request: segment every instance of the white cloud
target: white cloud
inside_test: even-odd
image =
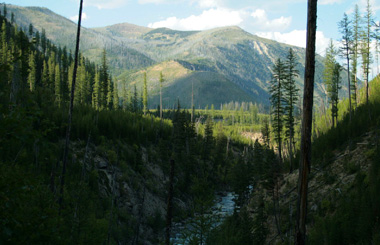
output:
[[[169,1],[165,0],[138,0],[138,3],[141,4],[149,4],[151,3],[155,4],[159,4],[164,3]]]
[[[118,8],[124,5],[129,1],[127,0],[85,0],[84,2],[84,6],[91,6],[96,7],[99,9],[113,9]]]
[[[191,0],[191,3],[194,3],[198,5],[199,7],[204,8],[208,8],[221,7],[220,0]]]
[[[72,22],[77,22],[78,20],[78,15],[77,15],[70,17],[70,20],[74,21]],[[82,21],[85,20],[87,20],[89,18],[87,14],[84,12],[82,14]]]
[[[267,32],[255,33],[259,36],[277,41],[279,42],[301,47],[305,48],[306,46],[306,30],[294,30],[292,31],[287,33],[273,32]],[[320,31],[317,31],[316,36],[316,53],[321,54],[319,55],[324,55],[326,48],[328,45],[330,41],[330,39],[324,36],[324,33]]]
[[[169,17],[165,20],[151,23],[147,25],[152,28],[167,27],[172,29],[183,30],[204,30],[213,28],[218,27],[236,25],[240,25],[243,21],[242,14],[238,11],[220,8],[212,8],[214,9],[205,10],[199,15],[192,15],[186,18]]]
[[[342,3],[342,0],[319,0],[318,3],[318,4],[323,5],[331,5],[337,3]]]
[[[261,9],[256,9],[255,11],[251,13],[251,17],[255,18],[253,24],[256,30],[277,31],[279,31],[284,30],[290,26],[292,19],[292,17],[285,17],[281,16],[281,17],[276,19],[270,20],[268,18],[265,10]]]

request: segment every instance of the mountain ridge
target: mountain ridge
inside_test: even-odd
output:
[[[119,84],[130,85],[132,81],[124,79],[123,73],[144,70],[151,66],[172,60],[175,60],[193,72],[200,72],[209,71],[222,76],[242,89],[249,97],[252,102],[269,105],[268,85],[271,78],[271,67],[278,58],[285,59],[289,49],[293,49],[298,59],[300,75],[296,80],[297,86],[302,89],[303,83],[305,49],[281,43],[254,35],[236,26],[219,27],[203,31],[180,31],[167,28],[158,28],[154,29],[127,23],[121,23],[104,27],[90,28],[83,28],[81,36],[81,49],[84,55],[95,62],[100,63],[101,52],[106,49],[111,71],[116,77]],[[7,5],[8,9],[15,12],[15,21],[26,29],[31,22],[38,31],[46,30],[47,37],[58,44],[73,49],[73,37],[76,29],[75,23],[45,8],[35,7],[21,7],[13,5]],[[317,55],[316,62],[316,73],[315,102],[320,105],[325,98],[325,91],[322,81],[323,61],[322,57]],[[341,95],[347,94],[347,89],[343,83]],[[235,94],[234,100],[239,101],[239,95]],[[183,97],[183,94],[178,94],[174,97]],[[167,79],[172,79],[165,74]],[[345,77],[343,71],[341,77]],[[40,15],[37,19],[38,12]]]

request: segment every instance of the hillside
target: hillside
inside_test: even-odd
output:
[[[191,96],[192,88],[194,88],[194,108],[205,108],[208,104],[209,108],[212,104],[219,108],[221,104],[230,101],[237,101],[239,102],[250,101],[250,97],[238,86],[217,73],[209,72],[194,72],[183,77],[177,80],[172,86],[168,86],[163,89],[163,100],[171,107],[170,105],[175,105],[177,101],[175,100],[180,100],[181,106],[187,108],[191,108]],[[153,96],[152,103],[159,101],[159,95],[155,94]]]
[[[99,64],[103,47],[107,51],[112,72],[117,76],[128,70],[139,70],[169,60],[176,60],[188,69],[194,71],[210,71],[217,76],[211,80],[216,80],[221,76],[237,85],[246,95],[249,100],[261,104],[268,105],[268,82],[271,78],[271,67],[277,58],[285,58],[289,48],[293,48],[298,58],[300,75],[297,81],[298,88],[302,86],[304,67],[305,49],[283,44],[253,35],[237,27],[225,27],[202,31],[179,31],[166,28],[152,29],[125,23],[105,27],[93,28],[83,28],[81,47],[82,52],[89,58]],[[76,28],[73,22],[44,8],[32,7],[20,7],[8,4],[9,11],[15,12],[15,22],[27,30],[30,22],[40,33],[45,29],[47,37],[57,44],[73,49],[73,38]],[[322,57],[317,56],[316,70],[315,103],[320,104],[325,96],[325,89],[321,82],[323,68]],[[132,80],[125,80],[125,76],[121,76],[118,81],[129,84]],[[343,83],[341,95],[347,95],[347,89]],[[175,94],[174,97],[182,97],[186,94]],[[237,98],[241,95],[240,92],[231,97]],[[342,72],[343,82],[347,74]],[[210,100],[214,105],[220,101]],[[166,75],[169,80],[175,80],[175,78],[170,78]],[[227,89],[223,90],[228,93]]]
[[[47,8],[35,7],[21,7],[14,5],[7,5],[9,12],[13,12],[15,16],[15,20],[18,25],[27,31],[30,23],[41,36],[44,28],[46,37],[51,40],[55,45],[66,46],[68,50],[74,50],[75,44],[76,28],[77,30],[76,24],[70,20],[53,12]],[[113,69],[135,69],[150,65],[154,62],[149,58],[135,50],[127,47],[107,33],[103,33],[83,27],[81,30],[81,43],[80,48],[84,55],[85,55],[93,61],[100,63],[100,59],[103,48],[106,48],[109,56],[113,58],[110,63]]]
[[[0,235],[0,244],[162,244],[165,240],[165,217],[179,223],[190,217],[201,217],[211,211],[217,191],[225,191],[227,183],[225,174],[236,159],[241,159],[243,150],[242,143],[226,137],[222,127],[218,129],[218,133],[215,137],[212,120],[196,125],[190,121],[190,113],[180,109],[164,112],[170,115],[170,119],[160,119],[149,113],[145,115],[136,101],[123,101],[123,109],[118,97],[116,84],[109,74],[106,62],[97,70],[95,65],[82,56],[78,65],[72,119],[69,123],[72,127],[68,148],[68,162],[65,166],[63,159],[70,102],[68,88],[72,83],[71,77],[74,60],[70,54],[54,45],[49,40],[34,42],[36,36],[30,36],[0,15],[0,52],[7,55],[0,65]],[[177,72],[178,63],[169,61],[165,68]],[[196,234],[204,232],[204,228],[192,231]],[[186,75],[173,72],[173,76]],[[156,65],[153,70],[160,70]],[[227,143],[230,150],[225,150]]]
[[[106,36],[112,36],[116,38],[137,39],[141,36],[148,32],[152,30],[151,28],[143,27],[127,23],[119,23],[121,24],[117,24],[109,26],[96,28],[93,28],[94,31],[101,33]]]
[[[370,84],[371,94],[368,106],[362,102],[356,109],[351,123],[347,111],[336,127],[323,130],[313,137],[311,168],[308,180],[307,244],[379,244],[380,240],[379,206],[380,202],[380,129],[380,78],[376,77]],[[267,151],[267,147],[256,143],[254,148],[246,154],[251,154],[251,160],[245,168],[252,164],[251,174],[246,174],[247,169],[239,172],[240,180],[235,188],[241,191],[242,203],[239,214],[232,215],[222,226],[217,229],[212,237],[212,244],[233,244],[237,241],[258,244],[293,244],[296,224],[297,202],[298,169],[293,170],[289,168],[287,160],[282,165]],[[346,102],[342,101],[339,107],[348,106]],[[364,94],[362,89],[360,100],[364,101]],[[295,162],[299,162],[299,153]],[[322,125],[314,125],[317,129]]]

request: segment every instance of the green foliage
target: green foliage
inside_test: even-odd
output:
[[[379,210],[380,200],[379,196],[380,192],[380,183],[379,179],[380,173],[380,168],[378,160],[380,156],[378,148],[376,158],[372,163],[368,174],[361,172],[357,174],[355,181],[352,185],[352,189],[349,193],[345,193],[342,197],[337,200],[335,211],[334,213],[329,212],[329,206],[325,200],[324,205],[326,211],[321,217],[317,217],[315,224],[310,233],[309,244],[319,244],[328,242],[328,244],[367,244],[373,242],[378,239],[379,223]]]
[[[116,77],[125,72],[143,74],[147,68],[155,64],[161,65],[163,61],[174,60],[181,64],[180,71],[185,67],[190,79],[192,74],[207,72],[208,80],[215,81],[222,79],[229,81],[230,85],[235,85],[236,90],[229,94],[227,89],[217,88],[230,97],[222,103],[232,100],[239,100],[242,95],[249,98],[240,100],[257,102],[269,106],[267,83],[271,78],[271,67],[277,58],[285,59],[290,46],[252,35],[238,27],[229,27],[217,28],[200,32],[196,31],[186,32],[161,28],[153,29],[124,23],[100,28],[83,29],[81,33],[81,49],[84,55],[94,62],[101,64],[103,48],[105,47],[109,61],[109,69]],[[36,33],[41,33],[41,47],[46,47],[47,43],[46,34],[56,43],[62,46],[67,46],[68,50],[74,50],[74,44],[71,39],[75,34],[76,28],[71,21],[56,14],[45,8],[9,6],[10,10],[20,17],[15,19],[19,26],[27,30],[32,22]],[[296,79],[297,88],[301,88],[304,69],[304,49],[294,47],[295,53],[300,62],[298,66],[300,77]],[[316,103],[320,104],[323,99],[323,91],[319,86],[315,86]],[[203,109],[206,104],[217,106],[222,98],[213,95],[214,101],[198,103]],[[317,56],[316,74],[321,74],[323,69],[322,56]],[[176,93],[169,105],[175,104],[177,97],[189,96],[188,90],[182,93]],[[156,91],[149,95],[158,95],[158,79],[153,79],[157,83],[148,88]],[[182,80],[182,76],[176,77],[168,75],[164,69],[166,80]],[[140,79],[131,79],[127,81],[123,75],[117,79],[130,84]],[[150,96],[150,108],[156,108],[157,101]],[[182,100],[183,107],[189,108],[190,100]],[[207,98],[210,94],[199,93],[198,99]],[[322,84],[321,76],[316,76],[316,84]],[[203,89],[199,92],[208,93],[207,89]],[[126,42],[125,40],[138,40],[135,42]],[[148,77],[153,77],[149,72]]]
[[[143,94],[143,112],[145,116],[148,110],[148,91],[147,80],[146,73],[144,73],[144,79],[143,83],[144,81]]]
[[[330,40],[330,44],[326,49],[326,55],[324,63],[325,69],[323,75],[324,82],[326,86],[327,95],[328,101],[331,106],[332,127],[335,127],[335,123],[338,119],[338,103],[339,99],[338,94],[340,87],[341,80],[340,75],[341,66],[337,63],[335,59],[336,51],[332,40]]]
[[[271,113],[272,119],[272,123],[274,138],[278,146],[278,150],[281,161],[282,161],[282,152],[281,148],[282,142],[283,120],[284,110],[284,104],[283,89],[282,87],[287,75],[285,69],[285,64],[279,58],[273,67],[273,79],[271,80],[270,89]]]
[[[243,244],[262,244],[265,240],[261,240],[257,243],[253,243],[261,238],[255,236],[256,234],[252,232],[251,227],[253,226],[253,222],[249,216],[249,214],[246,210],[242,210],[240,213],[235,213],[231,216],[226,218],[226,220],[219,226],[213,230],[211,234],[207,240],[207,244],[218,244],[222,245]]]
[[[339,117],[338,126],[335,128],[329,128],[329,126],[321,126],[324,120],[324,116],[319,116],[314,126],[319,132],[319,137],[314,140],[312,150],[313,158],[316,162],[325,163],[325,164],[331,162],[332,155],[332,150],[338,148],[343,145],[351,139],[352,140],[359,137],[371,128],[377,126],[379,121],[374,118],[379,118],[380,112],[379,102],[380,103],[379,88],[380,81],[377,76],[370,84],[373,94],[370,98],[370,103],[367,105],[362,104],[357,107],[355,111],[355,115],[352,119],[351,123],[349,122],[348,105],[345,100],[339,104],[344,104],[340,110],[341,112]],[[369,113],[370,111],[372,120],[368,120]],[[364,94],[360,99],[365,99]]]

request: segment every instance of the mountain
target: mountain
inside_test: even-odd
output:
[[[136,69],[150,65],[155,62],[151,59],[133,49],[124,46],[123,43],[115,39],[112,35],[84,27],[81,30],[81,37],[80,48],[84,55],[96,62],[100,62],[100,59],[103,48],[106,48],[110,61],[111,67],[115,69]],[[52,41],[52,42],[61,46],[66,46],[70,50],[74,50],[75,46],[76,28],[77,30],[76,24],[70,20],[53,12],[47,8],[37,7],[21,7],[13,5],[7,5],[8,12],[13,12],[15,16],[15,22],[24,29],[28,30],[30,24],[32,24],[35,31],[39,31],[41,35],[43,28],[46,33],[46,37]]]
[[[298,67],[300,74],[296,81],[299,88],[303,85],[305,49],[281,43],[253,35],[236,26],[224,27],[203,31],[180,31],[163,28],[153,29],[125,23],[103,27],[82,29],[81,50],[87,57],[96,62],[100,62],[102,48],[106,49],[111,71],[118,79],[119,84],[133,85],[135,83],[142,83],[142,79],[138,80],[130,74],[146,71],[156,66],[165,68],[165,62],[176,62],[178,70],[187,70],[182,76],[173,76],[162,71],[167,80],[172,82],[164,84],[165,89],[172,100],[179,98],[189,98],[191,91],[170,87],[179,84],[183,84],[188,87],[194,76],[187,73],[200,73],[197,79],[208,77],[204,82],[212,81],[214,85],[209,87],[220,87],[218,93],[229,94],[229,96],[195,102],[196,107],[204,107],[205,103],[218,104],[221,99],[238,101],[245,100],[267,105],[269,104],[268,83],[271,78],[271,67],[277,58],[285,59],[289,49],[293,49],[299,61]],[[13,5],[7,5],[9,12],[14,12],[16,23],[24,28],[28,28],[30,22],[40,32],[45,28],[47,37],[57,44],[73,49],[76,26],[72,21],[60,16],[45,8],[33,7],[20,7]],[[320,105],[326,97],[324,86],[322,82],[323,58],[317,54],[316,66],[315,103]],[[151,89],[153,93],[150,97],[151,105],[158,103],[154,94],[159,88],[157,83],[153,83]],[[206,95],[205,89],[197,88],[198,93],[196,97],[203,99]],[[347,87],[344,82],[340,95],[347,96]],[[224,87],[227,81],[234,84],[236,89],[230,90],[229,86]],[[342,72],[343,81],[345,80],[346,74]],[[158,76],[156,76],[153,80],[158,80]],[[189,105],[186,101],[183,105]]]

